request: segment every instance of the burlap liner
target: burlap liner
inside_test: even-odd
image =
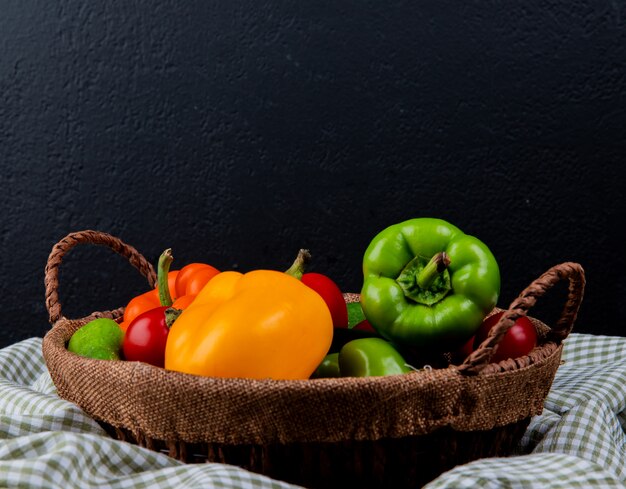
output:
[[[44,337],[43,354],[60,396],[75,403],[96,419],[147,438],[194,443],[260,444],[314,442],[338,442],[344,440],[374,440],[429,434],[444,426],[460,431],[488,430],[514,423],[540,413],[560,362],[563,340],[571,330],[582,298],[584,275],[579,264],[566,263],[552,268],[529,286],[506,312],[488,339],[461,366],[421,371],[398,376],[287,381],[209,378],[178,373],[136,362],[95,360],[81,357],[67,351],[66,344],[74,331],[96,316],[117,317],[122,311],[100,313],[78,320],[62,318],[58,302],[56,272],[61,259],[53,250],[46,272],[47,304],[55,325]],[[552,330],[536,319],[531,318],[539,330],[547,333],[538,347],[526,357],[494,364],[488,361],[496,344],[516,318],[526,314],[538,298],[562,278],[570,281],[568,299],[560,319]],[[93,236],[81,236],[75,242],[93,242]]]

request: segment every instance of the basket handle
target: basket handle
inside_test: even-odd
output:
[[[511,304],[494,327],[490,331],[487,337],[474,352],[473,351],[457,369],[463,373],[468,374],[478,374],[485,366],[489,364],[495,349],[503,337],[519,317],[526,316],[527,312],[535,305],[538,298],[542,296],[558,282],[565,279],[569,281],[568,293],[565,305],[558,320],[548,334],[548,340],[559,344],[569,335],[575,322],[584,293],[585,281],[584,271],[580,263],[566,262],[551,268],[530,284]]]
[[[61,306],[58,293],[58,268],[64,256],[75,246],[79,244],[90,244],[106,246],[129,260],[130,264],[134,267],[147,279],[150,286],[155,288],[157,281],[157,277],[153,267],[140,252],[118,238],[103,232],[91,230],[85,230],[71,233],[54,245],[48,259],[45,269],[45,298],[46,306],[49,316],[49,321],[52,325],[62,318]],[[89,316],[98,317],[107,317],[115,319],[123,314],[123,307],[114,310],[95,313]]]

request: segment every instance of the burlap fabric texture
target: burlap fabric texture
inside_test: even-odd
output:
[[[485,342],[460,365],[421,370],[399,376],[283,381],[200,377],[169,371],[138,362],[94,360],[69,353],[65,347],[73,332],[95,317],[120,318],[124,309],[93,313],[81,319],[66,319],[62,314],[58,293],[58,269],[64,255],[77,244],[103,245],[125,257],[154,286],[157,279],[153,268],[136,249],[105,233],[89,230],[70,234],[53,246],[45,271],[46,303],[52,326],[43,339],[43,354],[60,397],[75,403],[104,426],[112,436],[160,451],[187,462],[215,461],[229,463],[284,480],[312,487],[409,487],[423,484],[456,465],[482,457],[508,455],[523,434],[531,416],[539,414],[560,362],[562,343],[572,329],[584,294],[584,271],[579,264],[568,262],[554,266],[534,281],[513,302]],[[526,315],[540,297],[561,280],[568,281],[567,299],[559,320],[550,328],[531,316],[540,336],[540,344],[527,356],[494,364],[489,362],[497,343],[518,317]],[[348,300],[358,300],[358,295],[347,295]]]

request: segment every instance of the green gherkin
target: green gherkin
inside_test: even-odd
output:
[[[116,322],[111,319],[105,318],[99,318],[91,321],[83,326],[73,334],[68,344],[68,350],[81,356],[98,359],[109,360],[119,360],[121,357],[121,349],[124,333]]]

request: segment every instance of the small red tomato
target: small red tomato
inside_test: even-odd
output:
[[[334,327],[339,328],[346,328],[348,325],[348,313],[346,303],[340,288],[328,277],[322,274],[313,272],[303,274],[301,280],[305,285],[314,290],[322,297],[330,311]]]
[[[160,367],[164,367],[164,359],[166,342],[169,331],[166,321],[165,311],[169,307],[161,306],[149,310],[139,315],[129,324],[125,334],[122,347],[123,349],[124,358],[129,361],[139,361],[151,364]]]
[[[516,358],[527,354],[537,345],[537,335],[536,330],[531,321],[526,317],[520,317],[515,322],[513,326],[509,329],[500,342],[491,360],[493,364],[509,358]],[[475,336],[474,348],[476,348],[486,339],[489,332],[493,326],[495,326],[504,313],[504,311],[486,317]]]

